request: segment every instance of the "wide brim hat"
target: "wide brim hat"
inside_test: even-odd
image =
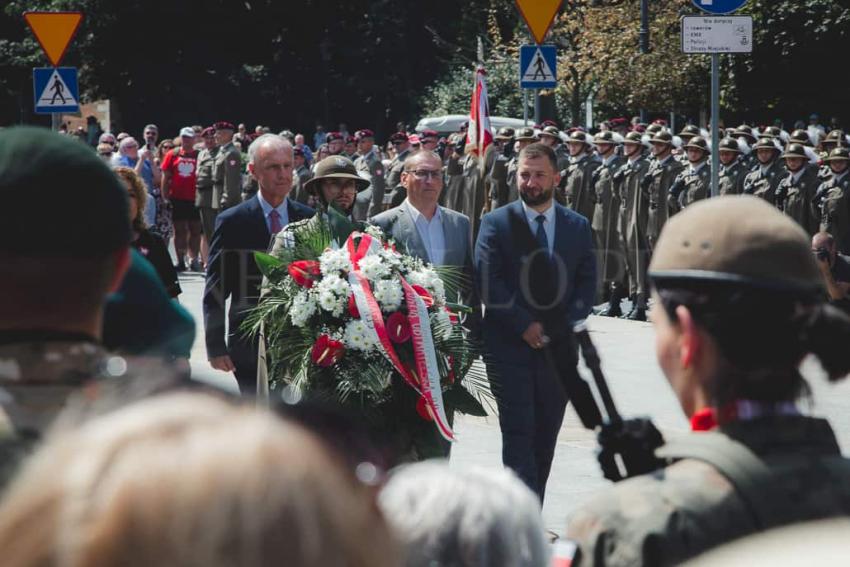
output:
[[[826,163],[833,161],[850,161],[850,148],[844,147],[837,147],[831,151],[827,157],[822,160]]]
[[[761,138],[756,144],[752,146],[752,150],[756,151],[760,149],[769,149],[778,152],[782,151],[774,142],[774,138],[766,136]]]
[[[356,187],[358,192],[366,189],[371,184],[367,180],[359,176],[353,163],[350,159],[340,156],[330,156],[317,163],[315,169],[314,176],[305,183],[304,187],[310,194],[317,194],[318,182],[325,179],[351,179],[355,181]]]
[[[650,144],[662,144],[673,145],[674,143],[672,134],[669,131],[662,129],[649,139]]]
[[[738,141],[733,138],[729,137],[730,138],[725,138],[719,142],[718,151],[728,151],[738,153],[743,153],[739,145]]]
[[[523,128],[517,131],[514,139],[518,141],[538,141],[539,137],[535,133],[533,128],[527,127],[528,128]]]
[[[808,160],[809,158],[805,151],[803,144],[796,142],[789,144],[785,151],[782,153],[781,158],[799,158]]]
[[[706,140],[700,136],[694,136],[682,147],[685,149],[692,148],[700,150],[706,153],[711,153]]]

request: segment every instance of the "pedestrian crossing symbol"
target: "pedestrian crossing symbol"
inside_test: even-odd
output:
[[[520,87],[529,89],[544,88],[552,88],[557,85],[556,66],[556,45],[522,45],[520,49],[520,62],[519,67]]]
[[[33,68],[34,94],[35,98],[34,109],[36,113],[44,114],[59,113],[74,113],[79,112],[79,97],[77,75],[77,69],[70,67],[51,68]]]

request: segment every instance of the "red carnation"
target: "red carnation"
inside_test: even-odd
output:
[[[428,421],[433,421],[433,418],[431,414],[427,405],[427,402],[424,396],[420,396],[416,404],[416,410],[419,415],[423,420]]]
[[[385,324],[390,340],[398,344],[404,343],[410,339],[412,333],[412,329],[408,318],[402,313],[399,310],[390,315]]]
[[[358,308],[356,302],[355,298],[353,294],[350,294],[348,300],[348,310],[351,317],[356,319],[360,317],[360,313]]]
[[[343,343],[332,339],[327,335],[322,334],[315,342],[311,354],[311,360],[317,365],[323,367],[327,367],[331,366],[337,362],[342,358],[345,349]]]
[[[444,308],[447,313],[448,313],[450,321],[452,325],[456,325],[458,324],[460,320],[458,314],[453,312],[447,308]]]
[[[430,294],[425,288],[417,284],[411,286],[414,291],[422,298],[426,306],[430,308],[434,303],[433,297]]]
[[[288,273],[300,287],[311,288],[316,280],[320,278],[320,265],[318,261],[301,260],[290,263],[288,267]]]

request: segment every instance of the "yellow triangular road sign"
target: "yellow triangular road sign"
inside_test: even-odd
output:
[[[537,44],[543,43],[545,37],[550,28],[559,9],[563,0],[516,0],[517,7],[521,15],[527,24]]]
[[[24,18],[36,37],[50,62],[55,67],[59,65],[72,38],[76,32],[84,15],[80,12],[25,12]]]

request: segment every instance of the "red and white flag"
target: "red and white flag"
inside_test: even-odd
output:
[[[480,64],[475,73],[475,81],[473,90],[467,134],[467,147],[478,156],[483,167],[483,161],[487,148],[494,142],[490,124],[488,98],[485,78],[487,73]]]

